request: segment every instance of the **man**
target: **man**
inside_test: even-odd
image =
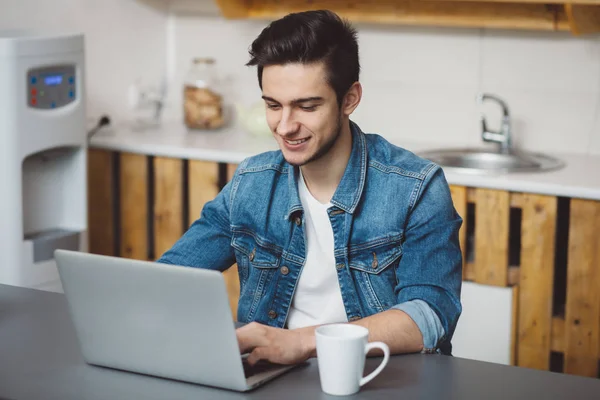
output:
[[[458,232],[462,221],[454,209],[447,182],[440,167],[390,143],[378,135],[365,134],[349,118],[361,101],[362,89],[359,79],[358,47],[355,30],[332,12],[313,11],[288,15],[265,28],[251,46],[249,65],[257,66],[269,126],[281,149],[243,160],[233,177],[214,200],[205,205],[201,216],[184,235],[159,261],[187,266],[225,270],[237,261],[241,288],[238,310],[238,320],[251,323],[237,330],[241,352],[250,352],[249,363],[262,359],[285,364],[300,362],[315,355],[314,328],[320,324],[341,322],[357,324],[369,328],[369,341],[382,341],[388,344],[392,353],[423,352],[451,353],[450,341],[461,311],[460,296],[462,259],[458,241]]]

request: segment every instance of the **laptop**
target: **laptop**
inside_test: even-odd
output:
[[[264,362],[251,367],[240,353],[224,279],[219,271],[177,266],[57,249],[54,254],[69,309],[84,359],[89,364],[238,391],[251,390],[295,367]]]

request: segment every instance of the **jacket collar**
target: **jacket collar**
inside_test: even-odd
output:
[[[364,134],[354,122],[350,121],[350,128],[352,136],[352,148],[350,157],[343,176],[332,198],[331,203],[348,213],[353,214],[359,202],[364,186],[366,177],[367,155],[366,140]],[[288,165],[288,181],[290,197],[287,218],[289,219],[292,214],[303,209],[299,196],[298,187],[298,181],[300,174],[299,167]]]

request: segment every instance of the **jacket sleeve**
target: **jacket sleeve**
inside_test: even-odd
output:
[[[235,255],[231,245],[230,210],[234,184],[237,177],[235,176],[221,191],[214,199],[206,203],[202,210],[200,218],[196,220],[176,243],[156,261],[162,263],[224,271],[235,263]]]
[[[420,328],[426,341],[427,334],[444,333],[435,345],[436,349],[441,346],[442,353],[451,353],[450,341],[462,310],[460,299],[462,279],[462,255],[459,242],[459,230],[462,224],[462,220],[455,210],[448,185],[441,168],[434,166],[421,184],[421,189],[410,212],[405,230],[402,256],[396,272],[398,284],[396,288],[398,309],[406,308],[406,311],[417,324],[422,321]],[[435,328],[435,318],[420,318],[419,314],[423,311],[401,305],[414,300],[422,300],[435,312],[444,331]],[[416,310],[415,315],[410,315],[412,310]],[[424,349],[430,351],[435,349]]]
[[[423,337],[423,353],[432,353],[436,351],[438,343],[444,338],[445,332],[440,320],[436,313],[431,308],[427,303],[422,300],[411,300],[392,307],[403,311],[410,316],[420,330]]]

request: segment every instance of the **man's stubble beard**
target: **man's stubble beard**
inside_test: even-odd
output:
[[[300,167],[317,160],[327,155],[332,148],[338,140],[340,136],[342,128],[342,119],[341,114],[339,114],[335,130],[335,133],[328,142],[327,142],[319,149],[317,151],[314,155],[307,160],[301,163],[293,163],[287,160],[289,164],[296,167]]]

